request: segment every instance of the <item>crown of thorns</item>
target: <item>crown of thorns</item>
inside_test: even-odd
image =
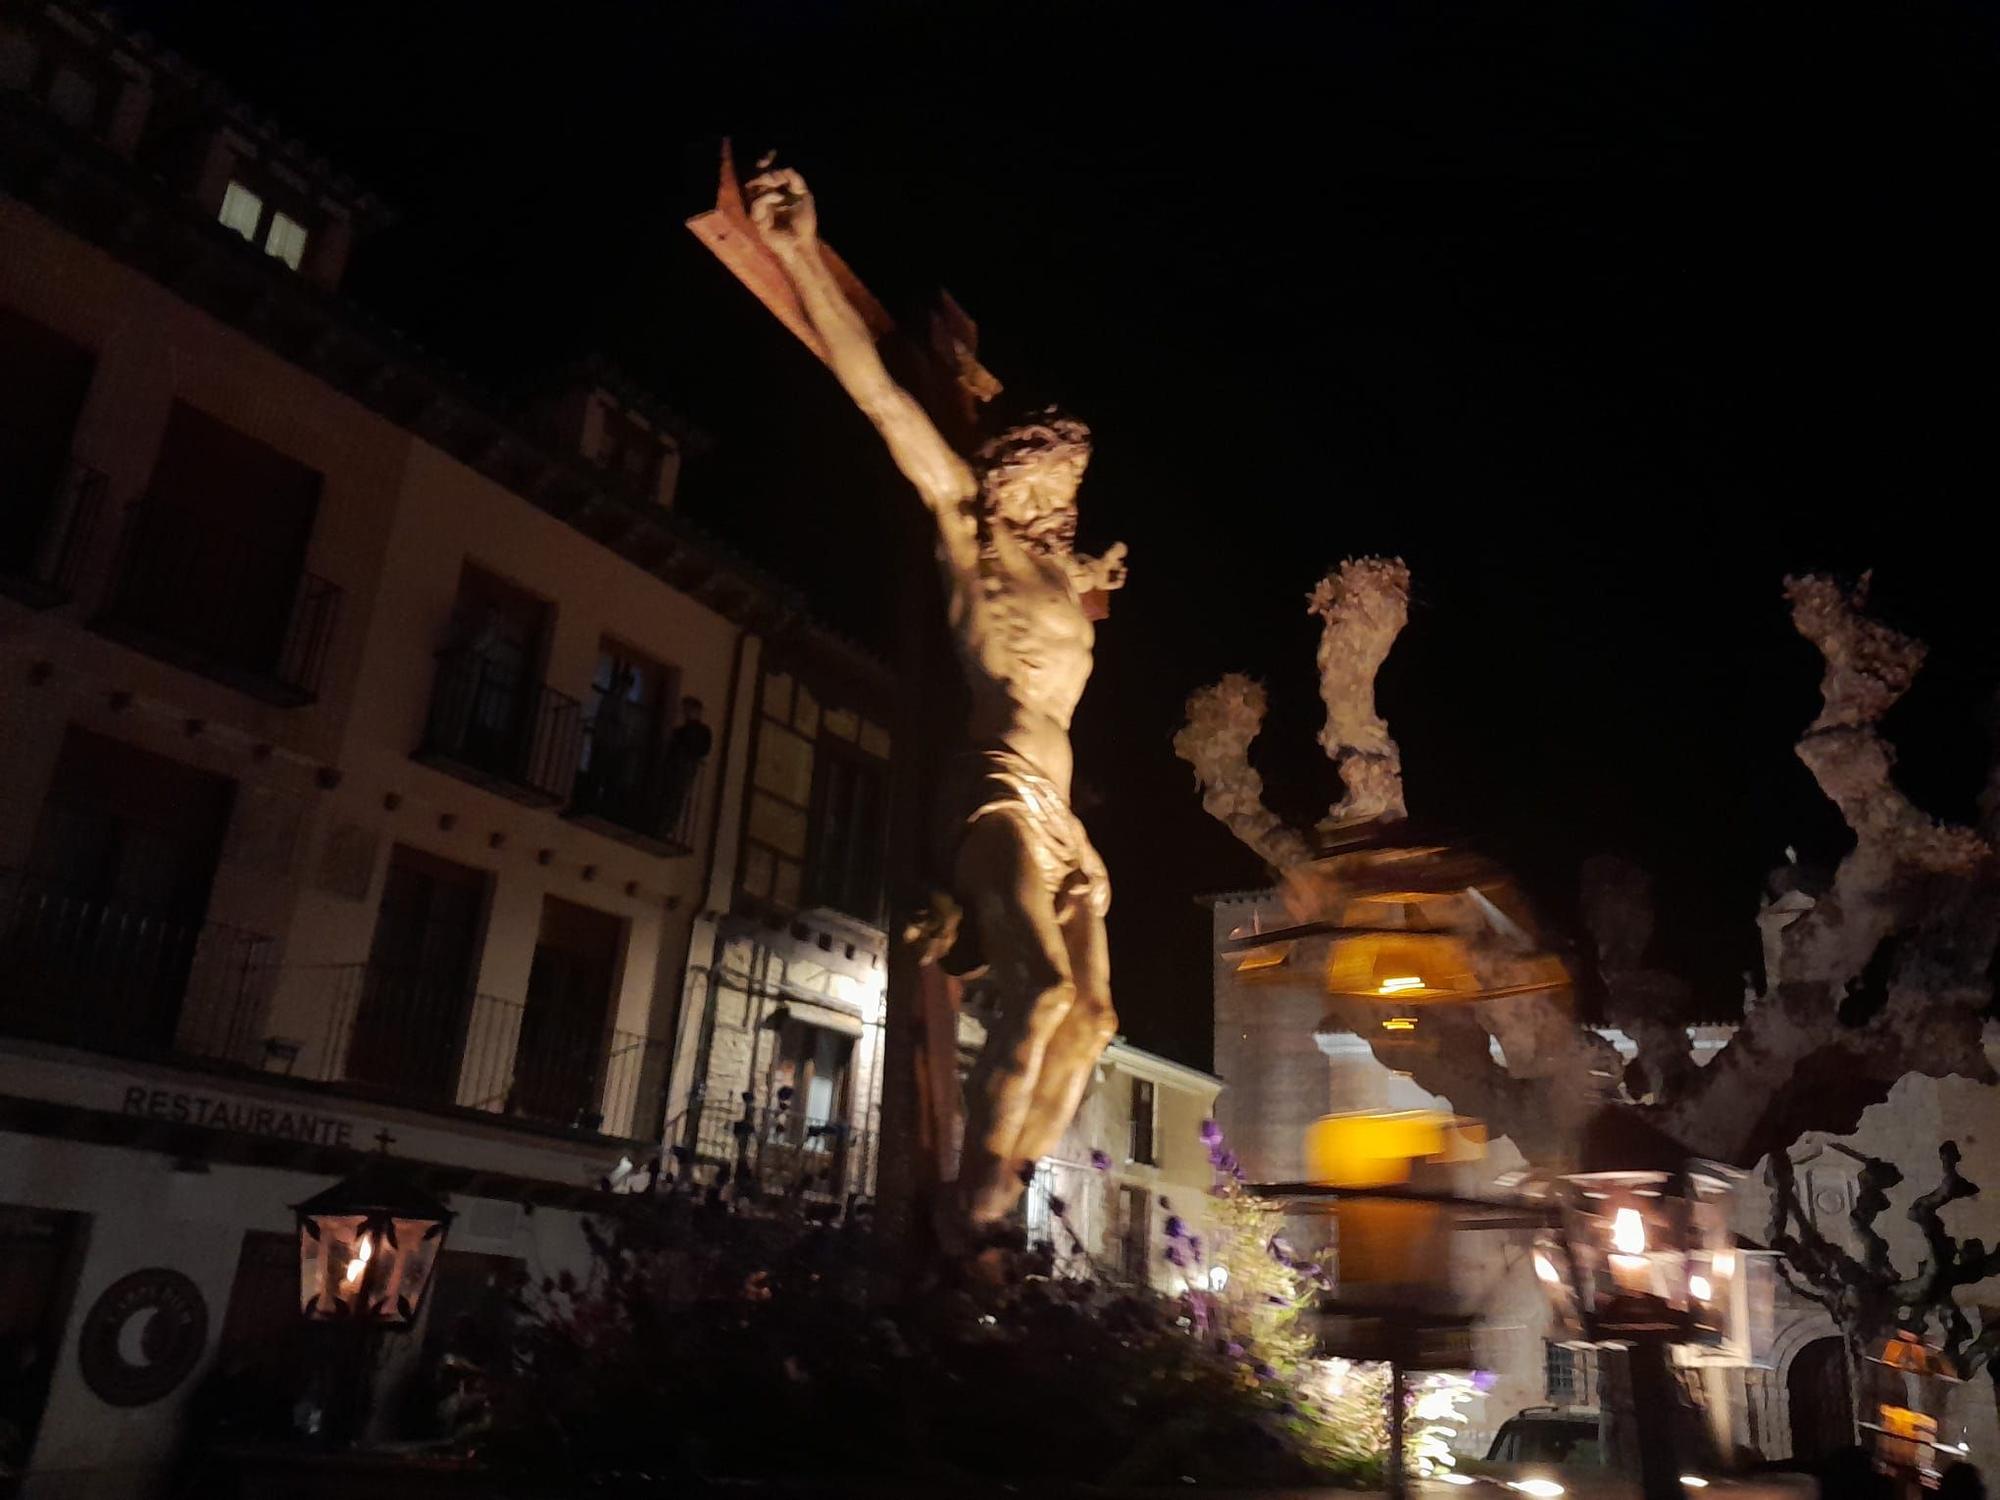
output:
[[[1085,424],[1051,407],[993,437],[976,452],[982,474],[999,477],[1011,471],[1041,467],[1053,459],[1081,464],[1089,460],[1091,449],[1089,429]]]

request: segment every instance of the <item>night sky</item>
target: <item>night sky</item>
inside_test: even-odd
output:
[[[716,138],[777,150],[815,186],[825,235],[893,306],[943,283],[981,324],[983,359],[1019,395],[1058,400],[1094,426],[1098,453],[1083,493],[1083,544],[1128,540],[1133,554],[1078,721],[1079,796],[1114,877],[1115,991],[1129,1037],[1199,1065],[1209,1057],[1207,919],[1196,893],[1258,883],[1258,864],[1205,816],[1169,743],[1187,692],[1234,668],[1264,677],[1275,701],[1259,755],[1279,807],[1309,820],[1336,791],[1319,753],[1307,590],[1326,565],[1362,552],[1400,553],[1415,571],[1416,605],[1379,690],[1404,751],[1410,807],[1512,862],[1558,924],[1573,921],[1577,865],[1600,850],[1636,858],[1659,879],[1663,958],[1696,981],[1705,1013],[1728,1014],[1754,956],[1756,898],[1788,843],[1809,859],[1838,857],[1843,830],[1790,751],[1816,707],[1817,656],[1791,633],[1779,589],[1786,571],[1875,569],[1878,610],[1933,644],[1924,679],[1891,721],[1908,787],[1936,813],[1968,817],[1986,760],[1984,706],[2000,673],[1984,517],[1992,510],[1999,21],[1990,7],[1700,4],[1231,4],[1208,9],[1092,3],[494,4],[462,0],[151,0],[130,13],[399,207],[403,223],[358,252],[349,292],[479,379],[501,386],[601,349],[713,434],[718,447],[686,473],[685,511],[810,591],[823,617],[888,653],[893,612],[883,535],[909,494],[830,379],[680,227],[712,197]]]

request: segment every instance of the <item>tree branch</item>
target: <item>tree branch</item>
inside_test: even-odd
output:
[[[1262,686],[1246,676],[1232,672],[1211,686],[1197,691],[1186,701],[1187,722],[1172,741],[1175,754],[1193,767],[1205,810],[1275,869],[1282,872],[1310,860],[1312,851],[1305,837],[1282,822],[1264,803],[1262,777],[1249,763],[1249,748],[1261,729],[1268,705]]]
[[[1318,742],[1338,768],[1347,793],[1331,806],[1321,826],[1329,828],[1384,819],[1401,821],[1406,815],[1399,748],[1376,708],[1374,693],[1377,672],[1408,619],[1410,572],[1399,559],[1350,559],[1326,575],[1309,596],[1307,608],[1324,622],[1316,657],[1326,717]]]

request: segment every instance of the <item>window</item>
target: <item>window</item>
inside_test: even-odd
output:
[[[1151,1232],[1151,1195],[1145,1187],[1127,1186],[1121,1188],[1119,1196],[1120,1214],[1119,1270],[1123,1279],[1133,1284],[1144,1284],[1148,1279]]]
[[[228,183],[218,220],[225,226],[248,240],[254,241],[263,215],[264,204],[262,197],[239,182]]]
[[[887,761],[856,747],[864,726],[854,711],[821,704],[807,687],[787,674],[772,672],[765,679],[754,761],[742,885],[745,892],[788,906],[826,906],[866,921],[879,920],[882,907],[889,790]]]
[[[888,815],[887,764],[823,741],[817,757],[809,893],[810,904],[829,907],[867,921],[877,917],[881,907],[884,882],[884,854]]]
[[[266,250],[268,254],[283,261],[294,272],[299,269],[307,239],[307,232],[303,226],[282,211],[274,212],[266,243]]]
[[[796,1129],[841,1122],[846,1117],[848,1069],[852,1051],[852,1038],[842,1032],[789,1019],[781,1034],[772,1075],[775,1088],[792,1087],[791,1109]]]
[[[507,1111],[560,1127],[596,1130],[603,1125],[603,1075],[617,967],[624,945],[626,923],[616,916],[547,895],[531,966]]]
[[[1131,1082],[1131,1112],[1129,1160],[1136,1164],[1155,1165],[1155,1121],[1156,1101],[1155,1086],[1151,1081],[1135,1078]]]
[[[196,953],[208,949],[215,965],[228,960],[231,938],[202,928],[236,792],[234,782],[72,726],[67,732],[34,834],[26,872],[8,898],[15,911],[0,944],[0,966],[12,991],[6,1013],[21,1025],[95,1046],[148,1048],[170,1044],[188,1022],[190,1040],[227,1016],[230,996],[206,989],[196,968]]]
[[[342,1076],[412,1098],[449,1101],[456,1097],[466,1020],[470,1009],[487,903],[488,878],[484,873],[400,844],[392,852],[366,969],[360,977]]]
[[[1589,1406],[1595,1404],[1595,1371],[1592,1353],[1550,1341],[1545,1343],[1545,1370],[1546,1400],[1560,1406]]]
[[[134,508],[124,540],[124,561],[111,611],[118,623],[150,650],[167,644],[204,666],[263,679],[295,681],[316,671],[315,635],[327,595],[301,605],[304,568],[322,484],[321,474],[260,440],[178,401],[172,408],[144,502]]]

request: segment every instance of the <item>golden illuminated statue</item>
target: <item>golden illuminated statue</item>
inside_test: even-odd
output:
[[[953,1218],[974,1230],[1003,1221],[1021,1197],[1025,1170],[1056,1147],[1115,1028],[1105,935],[1110,889],[1105,869],[1071,805],[1071,718],[1092,669],[1093,628],[1083,596],[1124,583],[1123,543],[1092,559],[1075,553],[1076,493],[1090,455],[1088,429],[1052,412],[993,438],[968,461],[948,443],[917,400],[889,377],[866,319],[849,300],[818,239],[813,201],[796,172],[770,171],[747,184],[745,194],[756,233],[781,266],[836,378],[880,433],[934,519],[951,626],[971,694],[970,747],[948,778],[949,881],[977,941],[996,1015],[966,1089],[966,1127]]]

